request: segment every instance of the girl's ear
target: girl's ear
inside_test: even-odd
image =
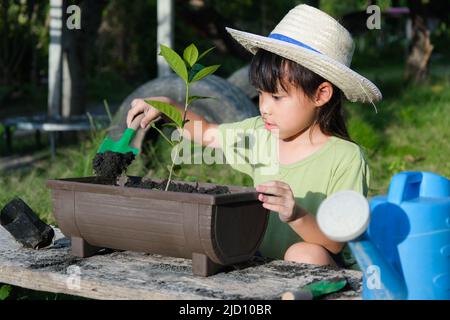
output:
[[[314,99],[314,103],[316,107],[320,107],[326,104],[331,98],[333,94],[333,87],[331,83],[327,82],[323,82],[318,86]]]

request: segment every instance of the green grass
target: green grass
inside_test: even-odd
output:
[[[33,290],[19,287],[15,286],[5,285],[0,284],[0,301],[7,300],[42,300],[91,300],[86,298],[82,297],[50,292],[38,291]]]
[[[377,104],[378,114],[370,105],[354,104],[346,103],[346,109],[349,115],[349,130],[351,135],[359,144],[365,148],[366,154],[371,170],[371,186],[369,195],[374,195],[386,193],[392,175],[404,170],[431,171],[447,177],[450,177],[450,147],[449,143],[450,129],[450,70],[448,66],[437,66],[432,69],[429,81],[422,85],[402,85],[402,68],[392,68],[367,72],[370,78],[380,78],[377,83],[384,95],[383,101]]]

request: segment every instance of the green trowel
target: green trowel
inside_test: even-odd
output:
[[[112,128],[107,137],[103,141],[98,149],[97,153],[103,153],[107,151],[110,151],[118,153],[126,153],[131,152],[135,155],[138,155],[140,151],[140,147],[144,136],[146,132],[150,126],[148,126],[144,129],[140,127],[140,123],[144,116],[144,114],[140,114],[134,118],[129,128],[122,123]],[[162,118],[158,116],[158,118],[151,122],[154,122]]]
[[[286,292],[281,296],[282,300],[312,300],[331,293],[337,292],[343,289],[347,283],[347,279],[337,278],[336,279],[326,280],[311,283],[303,287],[297,291],[290,291]]]

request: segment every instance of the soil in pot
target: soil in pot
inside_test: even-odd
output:
[[[122,175],[135,158],[134,154],[131,152],[125,154],[108,151],[101,154],[97,153],[93,160],[93,166],[94,172],[97,178],[96,183],[120,185],[127,187],[141,188],[148,189],[160,190],[164,191],[167,183],[167,179],[160,182],[154,181],[150,179],[129,179],[126,176]],[[228,187],[217,185],[209,188],[199,187],[197,182],[195,186],[191,184],[175,182],[171,181],[168,190],[169,191],[190,193],[211,194],[227,194],[231,193]]]
[[[169,186],[168,191],[181,192],[190,193],[213,194],[227,194],[231,193],[228,187],[222,186],[217,185],[209,188],[199,187],[198,183],[195,184],[195,186],[185,183],[178,183],[171,181]],[[135,180],[129,179],[125,186],[130,187],[149,189],[160,190],[164,191],[167,183],[167,179],[160,182],[154,181],[150,179]]]
[[[111,181],[111,184],[114,184],[117,179],[127,168],[132,162],[136,158],[132,152],[125,153],[118,153],[110,151],[107,151],[103,153],[97,153],[93,160],[93,167],[96,177],[100,178],[106,181]]]

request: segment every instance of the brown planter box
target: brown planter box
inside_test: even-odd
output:
[[[95,184],[93,176],[69,179],[49,180],[46,185],[51,189],[54,216],[61,230],[72,242],[72,255],[86,257],[93,255],[102,248],[148,252],[182,258],[192,258],[193,274],[207,276],[214,274],[223,266],[246,261],[253,256],[263,237],[268,219],[268,210],[264,208],[257,198],[255,188],[228,186],[232,194],[215,195],[183,193]],[[209,187],[213,184],[199,183],[200,187]]]

